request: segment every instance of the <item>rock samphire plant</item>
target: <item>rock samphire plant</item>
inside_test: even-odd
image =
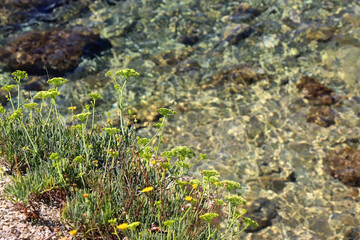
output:
[[[130,68],[113,73],[108,71],[107,77],[111,78],[117,93],[117,101],[120,114],[118,126],[112,125],[110,115],[102,128],[94,122],[94,117],[96,101],[102,97],[97,93],[88,94],[92,104],[86,107],[84,112],[75,114],[77,107],[69,106],[70,119],[60,116],[55,100],[60,93],[59,87],[68,81],[63,78],[54,78],[47,81],[54,88],[39,92],[30,100],[20,98],[20,81],[28,76],[24,71],[17,71],[13,73],[17,85],[5,85],[1,88],[8,92],[8,99],[12,107],[7,111],[1,105],[0,137],[1,160],[11,175],[12,182],[6,186],[5,192],[10,201],[21,203],[28,220],[34,220],[41,218],[37,203],[42,200],[58,207],[61,219],[68,226],[70,234],[76,239],[231,239],[255,223],[251,219],[243,218],[245,201],[241,196],[241,187],[239,183],[227,180],[221,181],[218,172],[214,170],[203,170],[201,180],[189,177],[189,170],[198,162],[207,159],[203,153],[198,158],[191,148],[179,145],[168,151],[162,151],[164,129],[168,119],[176,112],[163,108],[158,109],[158,113],[162,115],[159,122],[154,125],[156,132],[152,138],[139,138],[136,134],[134,124],[122,115],[124,111],[123,96],[127,81],[140,75]],[[13,88],[17,86],[18,95],[16,105],[12,97]]]

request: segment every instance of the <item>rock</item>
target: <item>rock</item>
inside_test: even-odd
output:
[[[24,89],[30,91],[43,91],[47,89],[47,82],[45,78],[37,76],[31,76],[33,77],[28,77],[30,78],[24,85]]]
[[[336,100],[334,96],[334,91],[330,88],[320,83],[314,78],[306,76],[300,79],[296,86],[298,88],[299,92],[303,93],[303,94],[305,98],[310,100],[316,105],[329,105],[333,104],[337,101]]]
[[[0,18],[1,22],[0,27],[6,26],[12,28],[17,24],[33,21],[34,20],[39,21],[52,22],[56,21],[58,23],[68,20],[73,17],[79,17],[80,13],[88,10],[88,6],[83,1],[67,0],[6,0],[0,2]]]
[[[254,30],[250,25],[246,24],[231,24],[227,26],[222,38],[222,41],[227,43],[227,45],[232,45],[236,44],[241,40],[246,38],[250,36],[250,35]]]
[[[177,75],[183,76],[184,75],[187,73],[194,71],[194,72],[198,72],[201,68],[200,64],[195,60],[185,60],[181,62],[180,62],[177,67],[175,73]]]
[[[345,148],[331,153],[324,159],[324,165],[325,171],[329,173],[333,177],[339,180],[345,184],[351,186],[360,187],[360,150],[356,150],[349,148]]]
[[[356,227],[358,228],[353,228],[345,233],[345,239],[353,240],[360,239],[360,227]]]
[[[185,45],[189,45],[191,46],[195,44],[199,41],[199,37],[196,35],[186,35],[188,36],[184,36],[180,37],[179,41],[183,44]]]
[[[63,30],[57,29],[35,32],[27,32],[13,40],[0,51],[0,56],[7,65],[8,69],[12,71],[19,69],[27,71],[30,74],[38,74],[42,75],[46,73],[45,68],[48,70],[49,74],[54,74],[61,75],[76,68],[79,63],[81,56],[85,54],[84,49],[88,55],[92,55],[88,53],[96,54],[111,46],[106,40],[101,39],[97,32],[84,28],[77,28],[72,30]]]
[[[234,12],[230,15],[225,17],[226,18],[225,20],[237,23],[240,22],[250,20],[258,16],[262,13],[262,11],[257,9],[252,8],[248,3],[241,3],[239,7],[236,8]]]
[[[333,35],[335,31],[334,29],[328,26],[324,25],[311,25],[306,31],[306,39],[311,40],[315,40],[320,42],[324,42],[329,40]]]
[[[172,71],[174,67],[179,66],[181,62],[190,56],[194,51],[194,49],[190,48],[185,48],[187,49],[173,50],[166,50],[159,54],[154,56],[151,60],[156,64],[155,70],[159,72],[170,72]]]
[[[8,92],[6,90],[0,89],[0,103],[3,105],[7,103],[9,101],[7,100]]]
[[[311,122],[319,125],[323,127],[328,127],[335,124],[335,120],[334,122],[335,117],[335,113],[330,107],[326,106],[324,107],[320,107],[312,108],[310,109],[310,113],[306,116],[307,122]]]
[[[206,89],[220,87],[218,86],[224,85],[225,82],[235,82],[233,83],[248,85],[256,82],[262,79],[268,79],[268,75],[264,74],[262,69],[260,68],[250,66],[246,65],[240,65],[236,67],[229,70],[222,70],[219,74],[219,75],[213,77],[208,81],[201,86],[204,90]]]
[[[245,215],[245,216],[250,218],[259,224],[258,225],[257,227],[250,227],[245,230],[247,232],[254,232],[267,227],[271,225],[271,220],[275,218],[277,215],[276,204],[265,198],[259,198],[254,201],[248,209],[246,214]]]

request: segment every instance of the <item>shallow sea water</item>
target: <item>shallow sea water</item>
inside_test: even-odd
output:
[[[134,68],[142,76],[130,81],[127,87],[125,102],[127,107],[135,109],[145,117],[154,113],[154,106],[174,109],[177,113],[170,121],[165,132],[166,149],[179,144],[193,147],[197,153],[205,153],[209,159],[194,168],[194,175],[202,169],[212,168],[218,170],[223,178],[239,181],[244,187],[244,197],[250,203],[260,198],[266,198],[276,205],[276,215],[271,221],[271,225],[256,232],[241,234],[241,239],[360,239],[360,197],[358,188],[346,186],[326,173],[323,166],[324,159],[330,151],[347,147],[358,149],[358,143],[346,140],[360,138],[359,118],[360,106],[360,1],[276,0],[225,1],[220,0],[162,1],[145,0],[133,1],[99,1],[79,1],[88,5],[88,10],[79,16],[70,14],[61,26],[68,27],[82,25],[99,31],[102,38],[108,39],[113,47],[93,59],[83,58],[75,71],[63,75],[71,81],[61,88],[63,96],[60,102],[64,110],[72,103],[81,104],[88,102],[87,94],[95,90],[104,97],[97,108],[101,117],[110,108],[115,108],[113,97],[115,93],[105,74],[108,70],[114,71],[124,68]],[[312,76],[334,90],[337,96],[343,98],[342,103],[331,107],[335,112],[335,124],[326,128],[306,121],[306,116],[313,105],[297,91],[296,84],[301,76]],[[224,72],[244,65],[249,66],[264,76],[254,83],[248,84],[227,80],[218,82],[214,80]],[[35,24],[22,24],[1,34],[4,45],[7,38],[35,29],[57,27],[57,22],[40,21]],[[247,37],[232,43],[227,40],[226,30],[232,28],[233,24],[248,24],[254,31]],[[10,79],[10,73],[2,70],[0,78],[1,84]],[[196,37],[192,45],[181,43],[184,36]],[[147,136],[153,131],[142,127],[138,132],[143,136]],[[244,13],[236,11],[240,8],[257,10]],[[329,38],[323,41],[323,36],[328,34]]]

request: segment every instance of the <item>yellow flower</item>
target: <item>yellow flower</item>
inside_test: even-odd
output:
[[[72,236],[75,236],[77,232],[77,230],[73,230],[69,232]]]
[[[68,240],[66,239],[68,238],[64,237],[59,240]]]
[[[124,230],[128,228],[130,226],[126,223],[122,223],[124,224],[121,224],[115,227],[118,229]]]
[[[84,198],[88,198],[89,194],[88,193],[84,193],[83,196]]]
[[[111,124],[111,120],[109,118],[106,120],[109,125]]]
[[[190,202],[193,198],[191,196],[187,196],[186,198],[185,196],[185,200]]]
[[[148,192],[152,191],[154,188],[152,187],[148,187],[144,188],[141,192],[145,193]]]
[[[217,186],[219,185],[219,182],[214,182],[214,185]]]
[[[119,136],[118,138],[117,136],[116,141],[119,142],[120,140]]]
[[[99,160],[94,160],[93,162],[95,165],[98,161]]]
[[[199,184],[194,184],[192,185],[193,189],[197,189],[198,185]]]
[[[67,109],[74,111],[73,110],[77,109],[76,108],[76,106],[72,106]]]

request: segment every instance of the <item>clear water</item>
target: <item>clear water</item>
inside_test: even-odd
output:
[[[133,68],[142,75],[128,83],[125,101],[128,108],[133,108],[142,119],[151,120],[157,107],[170,107],[178,113],[171,119],[165,134],[166,146],[185,145],[192,146],[197,152],[207,154],[209,160],[198,165],[194,172],[207,168],[216,168],[224,178],[240,181],[244,187],[244,197],[250,202],[260,198],[266,198],[277,205],[277,215],[269,226],[257,232],[242,235],[242,239],[356,239],[355,231],[359,231],[359,188],[349,187],[334,179],[324,171],[323,162],[329,152],[346,147],[358,148],[357,144],[345,140],[359,137],[360,85],[360,5],[359,1],[281,0],[249,0],[246,6],[243,1],[208,0],[160,1],[149,0],[129,1],[77,1],[68,5],[59,3],[50,14],[28,20],[21,23],[9,23],[11,14],[1,17],[1,45],[24,32],[59,27],[68,29],[80,25],[98,31],[101,36],[111,42],[112,48],[93,58],[82,57],[79,66],[72,72],[63,75],[71,81],[62,88],[63,95],[60,103],[65,111],[70,104],[83,104],[88,102],[87,94],[92,91],[100,93],[104,98],[97,108],[101,117],[110,109],[115,116],[113,89],[109,79],[104,76],[108,70],[114,71],[124,68]],[[326,128],[305,121],[311,106],[297,91],[296,84],[299,78],[307,75],[312,76],[334,90],[336,95],[343,98],[342,104],[331,107],[335,112],[335,125]],[[247,65],[261,76],[257,82],[250,84],[229,80],[217,81],[224,72]],[[251,35],[233,44],[227,41],[227,31],[234,28],[232,24],[247,24],[254,29]],[[10,81],[10,73],[2,69],[0,79],[1,84]],[[186,45],[182,39],[186,36],[197,37],[193,45]],[[138,130],[143,137],[151,133],[149,127]],[[246,13],[236,12],[239,7],[249,11]],[[296,181],[286,181],[290,175],[295,176]],[[48,21],[50,16],[58,16],[54,21]]]

